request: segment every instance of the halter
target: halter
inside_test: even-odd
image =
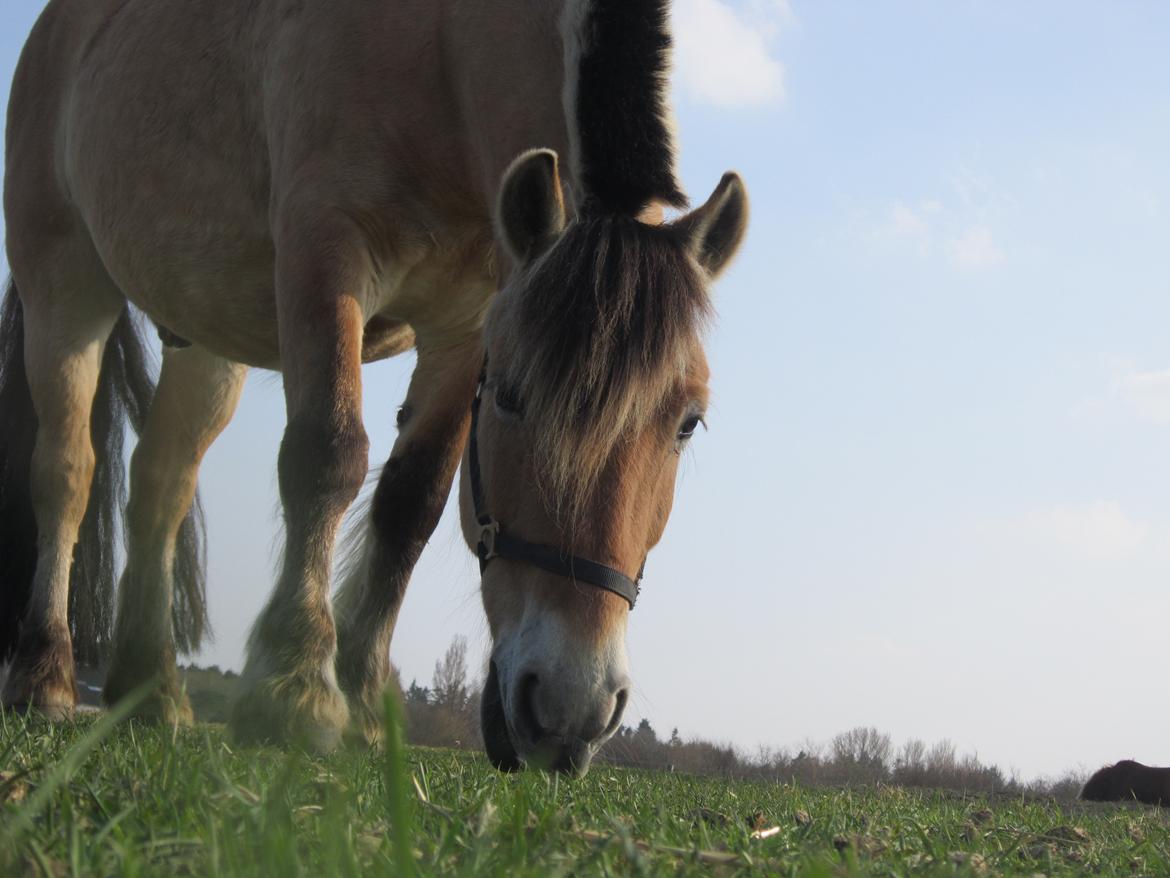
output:
[[[490,561],[496,557],[526,563],[557,575],[610,591],[626,600],[632,610],[638,596],[645,563],[634,580],[615,568],[590,560],[564,554],[552,546],[533,543],[505,532],[498,521],[485,511],[478,451],[477,429],[481,399],[487,376],[487,356],[480,375],[471,407],[471,427],[469,443],[469,465],[474,513],[480,529],[477,551],[482,575]]]

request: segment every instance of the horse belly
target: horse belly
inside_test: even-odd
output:
[[[207,12],[208,4],[195,3],[186,12],[183,4],[146,4],[160,20],[145,25],[128,11],[112,17],[81,58],[62,127],[65,177],[72,198],[110,275],[130,300],[170,331],[234,360],[262,366],[275,366],[279,360],[273,275],[273,246],[268,217],[269,171],[257,91],[244,76],[231,40],[207,21],[182,21],[184,16]]]
[[[128,299],[160,325],[229,359],[260,367],[277,368],[279,353],[271,242],[260,238],[249,240],[238,234],[217,234],[191,216],[179,218],[154,211],[139,217],[127,217],[115,233],[103,228],[92,236],[111,276]]]

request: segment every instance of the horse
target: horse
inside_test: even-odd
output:
[[[1079,797],[1087,801],[1124,801],[1131,800],[1154,805],[1170,804],[1170,768],[1151,767],[1132,760],[1122,760],[1113,765],[1104,767],[1093,774],[1084,786]]]
[[[4,200],[12,281],[0,329],[0,449],[1,653],[12,658],[2,703],[68,717],[76,701],[74,654],[108,655],[107,704],[155,680],[136,713],[174,723],[192,718],[175,671],[175,651],[197,649],[204,624],[195,482],[201,457],[233,416],[248,367],[280,371],[288,414],[276,465],[286,538],[273,592],[253,627],[229,729],[237,741],[287,743],[326,753],[345,741],[376,743],[391,669],[388,650],[408,580],[460,470],[460,529],[481,563],[480,589],[492,641],[482,717],[486,755],[503,771],[529,764],[578,776],[619,725],[630,687],[625,632],[646,556],[662,535],[673,501],[679,454],[705,417],[709,377],[702,336],[711,314],[711,286],[739,248],[747,226],[748,196],[740,176],[728,171],[706,202],[691,210],[677,179],[667,83],[671,41],[668,0],[253,0],[50,0],[30,35],[15,75],[9,112]],[[390,458],[382,468],[347,562],[334,564],[338,532],[369,471],[369,443],[361,418],[361,365],[413,349],[418,353]],[[125,509],[127,556],[112,613],[109,535],[118,510],[116,413],[138,430]],[[127,315],[131,306],[158,326],[164,345],[156,388],[143,372],[141,326]]]

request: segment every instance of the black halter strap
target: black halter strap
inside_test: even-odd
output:
[[[634,580],[612,567],[594,561],[564,554],[552,546],[533,543],[505,532],[498,521],[485,511],[485,504],[479,460],[477,435],[480,405],[487,374],[486,356],[471,408],[471,427],[469,443],[469,472],[474,510],[480,530],[477,551],[482,574],[491,560],[497,557],[527,563],[557,575],[605,589],[625,599],[632,610],[638,596],[645,563]]]

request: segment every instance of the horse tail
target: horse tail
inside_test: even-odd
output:
[[[70,584],[69,619],[75,657],[82,664],[99,664],[106,658],[113,632],[118,534],[123,531],[126,496],[124,425],[127,421],[140,434],[155,391],[145,344],[128,308],[121,314],[107,341],[91,415],[91,438],[96,460],[88,504],[75,549]],[[36,559],[36,524],[33,516],[29,478],[36,423],[24,368],[23,313],[14,283],[10,282],[0,318],[0,559],[0,650],[0,655],[11,656],[31,591]],[[198,496],[179,531],[175,552],[172,620],[177,650],[188,653],[199,648],[207,628],[205,585],[204,520]]]
[[[36,430],[36,419],[25,371],[23,310],[14,283],[10,280],[0,308],[0,664],[10,659],[16,648],[20,626],[30,598],[35,567],[37,534],[30,487],[31,462]]]

